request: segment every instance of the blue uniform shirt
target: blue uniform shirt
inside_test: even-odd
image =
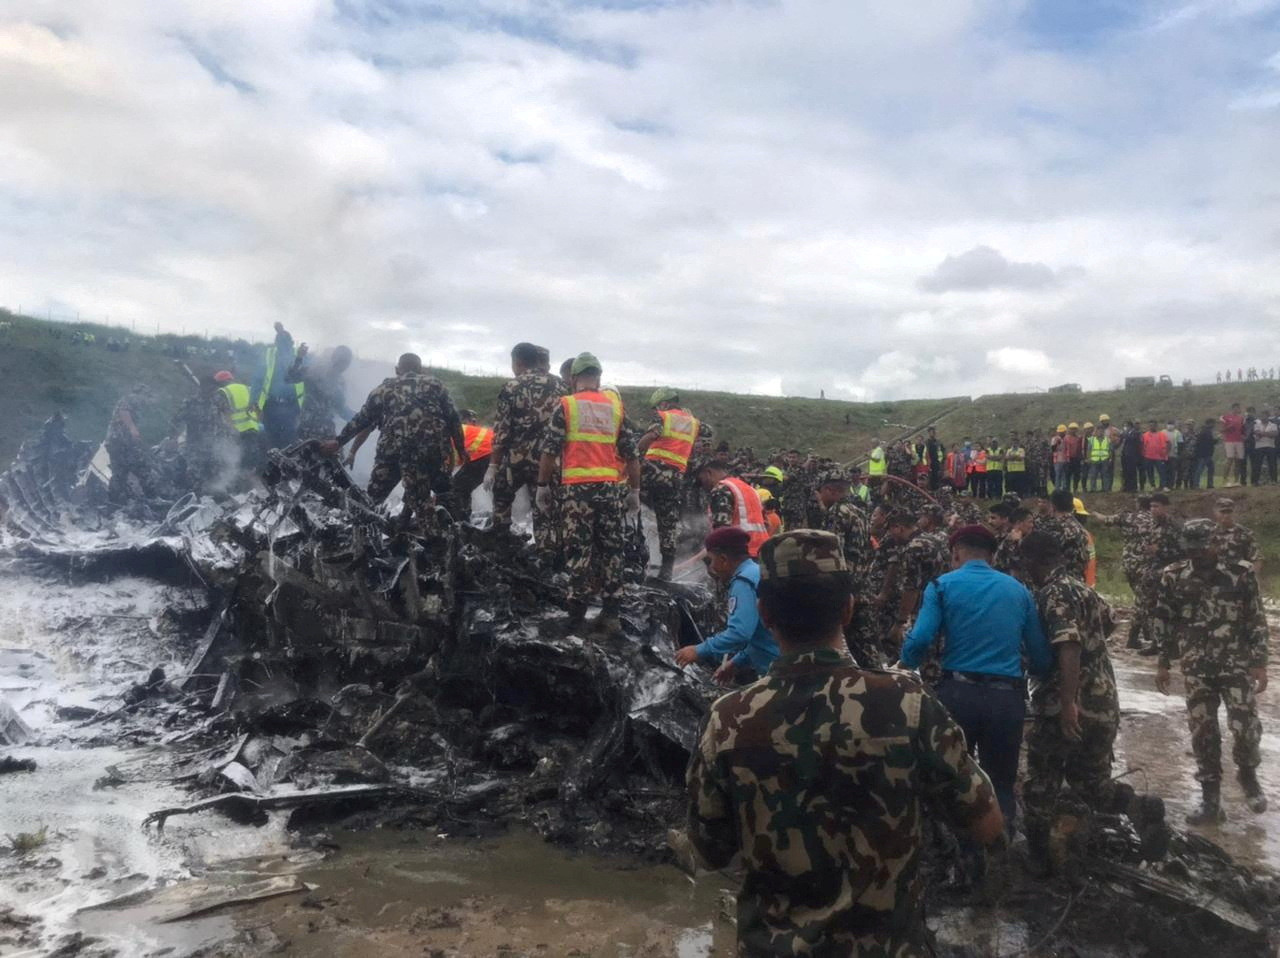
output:
[[[756,594],[760,576],[759,567],[755,559],[747,559],[737,568],[729,585],[728,621],[724,630],[710,637],[695,647],[700,659],[713,660],[716,665],[725,654],[734,654],[733,663],[738,666],[749,664],[760,675],[767,673],[772,663],[779,655],[779,649],[771,634],[765,627],[758,614]]]
[[[1025,648],[1033,675],[1046,675],[1053,663],[1052,653],[1041,627],[1037,607],[1030,591],[1013,577],[995,570],[986,561],[968,560],[962,567],[939,577],[927,586],[916,622],[902,649],[901,662],[916,669],[940,631],[946,636],[942,667],[946,671],[978,673],[1016,678],[1023,678],[1022,652]]]

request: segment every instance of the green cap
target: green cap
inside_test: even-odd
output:
[[[840,539],[832,533],[814,530],[796,530],[767,540],[760,548],[758,559],[761,581],[824,575],[847,574],[848,570]]]
[[[652,394],[650,398],[650,406],[656,406],[661,402],[676,401],[680,398],[677,391],[670,387],[658,387]]]
[[[571,375],[577,376],[589,370],[602,371],[602,366],[599,360],[592,353],[584,352],[575,357],[571,367]]]
[[[764,470],[763,475],[774,479],[780,482],[785,481],[785,474],[782,469],[776,466],[769,466]]]

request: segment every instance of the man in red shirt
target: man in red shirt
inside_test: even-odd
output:
[[[1143,457],[1144,461],[1143,476],[1144,481],[1157,489],[1168,490],[1169,484],[1168,463],[1170,447],[1169,435],[1160,429],[1157,422],[1153,420],[1148,424],[1148,430],[1142,436]]]
[[[1225,458],[1223,478],[1225,486],[1243,485],[1245,480],[1244,441],[1244,420],[1239,403],[1232,403],[1230,412],[1220,416],[1221,434]],[[1233,482],[1233,471],[1238,480]]]

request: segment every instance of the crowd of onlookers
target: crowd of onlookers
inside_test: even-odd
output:
[[[1050,431],[1011,432],[1003,442],[997,435],[944,444],[931,427],[925,435],[888,444],[877,442],[869,454],[866,469],[869,475],[888,474],[935,490],[944,485],[977,498],[999,498],[1006,490],[1024,495],[1045,495],[1051,489],[1070,489],[1073,493],[1159,490],[1215,488],[1215,462],[1219,445],[1224,456],[1219,482],[1226,486],[1277,483],[1277,439],[1280,435],[1280,419],[1271,409],[1241,408],[1239,403],[1217,418],[1165,422],[1129,420],[1118,426],[1105,414],[1097,421],[1061,423]]]
[[[1249,367],[1247,370],[1243,368],[1237,368],[1235,372],[1235,381],[1240,382],[1248,381],[1273,380],[1277,377],[1276,367],[1261,368],[1257,367]],[[1216,383],[1232,382],[1231,369],[1216,373]]]

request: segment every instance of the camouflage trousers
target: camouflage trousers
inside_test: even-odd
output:
[[[1154,575],[1143,567],[1132,571],[1124,570],[1134,595],[1134,606],[1129,635],[1131,640],[1147,645],[1152,639],[1151,619],[1157,598],[1158,569]]]
[[[1197,768],[1197,780],[1201,782],[1220,782],[1222,775],[1221,763],[1222,741],[1218,718],[1219,706],[1225,704],[1228,724],[1233,740],[1233,760],[1238,769],[1255,769],[1261,762],[1260,745],[1262,730],[1251,678],[1246,672],[1211,675],[1184,674],[1188,721]]]
[[[420,524],[429,524],[432,520],[432,493],[443,504],[449,505],[451,483],[449,473],[438,458],[421,456],[409,452],[396,453],[379,449],[376,453],[367,491],[375,505],[384,502],[397,483],[404,482],[404,514],[412,514],[418,518]]]
[[[583,483],[561,486],[561,541],[569,579],[569,598],[573,601],[585,600],[594,592],[593,584],[597,582],[605,602],[616,601],[620,597],[623,585],[625,534],[625,507],[619,485],[612,483]]]
[[[131,496],[129,481],[131,476],[136,478],[144,495],[149,495],[152,487],[151,469],[146,452],[140,444],[128,442],[108,442],[106,446],[110,461],[111,474],[108,486],[108,495],[110,500],[117,503],[126,502]]]
[[[545,514],[538,509],[536,502],[536,490],[539,462],[535,459],[508,456],[496,473],[493,490],[493,525],[495,529],[509,529],[512,522],[512,509],[515,498],[521,488],[527,488],[529,493],[535,541],[538,550],[546,556],[556,551],[557,541],[556,516]],[[557,496],[552,498],[558,500],[561,489],[555,488]]]
[[[643,488],[646,500],[653,510],[656,517],[660,555],[664,558],[675,558],[682,510],[684,486],[684,476],[675,469],[646,462],[643,475]]]
[[[1027,763],[1022,793],[1028,834],[1034,829],[1047,830],[1052,823],[1055,804],[1065,782],[1078,799],[1095,808],[1110,808],[1114,791],[1112,776],[1113,747],[1118,728],[1118,714],[1111,721],[1082,716],[1080,722],[1082,739],[1074,743],[1063,736],[1057,716],[1035,716],[1026,737]]]

